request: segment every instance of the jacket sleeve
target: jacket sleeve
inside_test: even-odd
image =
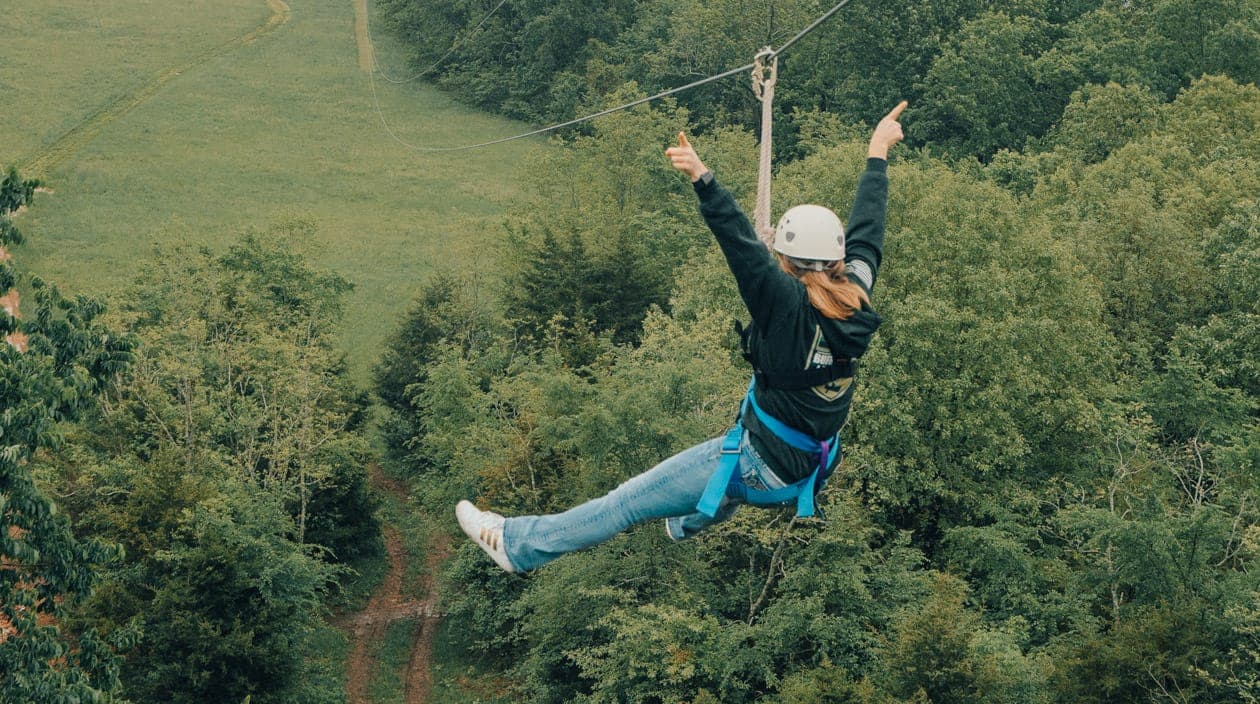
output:
[[[763,242],[758,239],[751,224],[728,191],[714,180],[704,179],[693,183],[700,202],[700,211],[716,239],[736,280],[739,292],[754,322],[764,330],[769,328],[771,316],[775,309],[790,302],[796,294],[794,280],[779,267]]]
[[[875,281],[882,258],[888,193],[887,161],[877,158],[868,158],[866,169],[859,179],[854,205],[850,213],[846,234],[845,253],[846,268],[851,278],[856,278],[869,291],[873,290]]]

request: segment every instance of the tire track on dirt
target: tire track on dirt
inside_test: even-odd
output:
[[[338,625],[346,631],[353,644],[350,652],[347,670],[347,696],[350,704],[370,704],[368,687],[372,676],[374,661],[371,651],[372,645],[383,641],[387,626],[396,618],[403,617],[407,606],[402,603],[401,586],[406,564],[405,550],[398,531],[389,525],[382,525],[390,567],[383,582],[373,594],[364,610],[342,620]]]
[[[403,597],[403,582],[407,567],[408,556],[398,529],[384,523],[382,527],[390,566],[384,581],[373,594],[364,610],[338,619],[337,625],[346,632],[352,643],[347,670],[347,696],[350,704],[386,704],[371,702],[368,688],[377,663],[372,647],[381,643],[390,624],[401,619],[416,619],[418,624],[408,661],[398,678],[403,684],[404,704],[422,704],[427,701],[433,686],[430,663],[433,641],[441,615],[437,607],[439,596],[436,581],[436,567],[450,555],[449,537],[436,536],[426,555],[424,582],[425,597],[419,600]],[[377,464],[370,467],[370,475],[373,486],[405,502],[408,492],[401,483],[384,475]]]
[[[283,0],[266,0],[272,13],[264,23],[247,33],[205,51],[183,64],[160,71],[147,83],[103,105],[59,137],[50,145],[23,165],[22,172],[30,176],[44,177],[90,143],[111,123],[152,98],[168,83],[183,74],[213,59],[252,43],[276,30],[290,20],[292,15],[289,5]]]
[[[431,667],[432,648],[440,617],[436,611],[439,595],[436,582],[436,569],[450,554],[450,539],[442,533],[432,542],[426,561],[426,596],[422,603],[424,611],[436,615],[420,622],[407,667],[403,677],[404,685],[405,704],[422,704],[427,701],[433,686]]]

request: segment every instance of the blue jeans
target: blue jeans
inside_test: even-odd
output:
[[[518,571],[534,570],[564,554],[586,548],[608,540],[633,525],[666,517],[669,537],[679,540],[691,537],[710,525],[728,519],[742,503],[728,497],[724,498],[714,519],[696,512],[696,506],[711,475],[717,469],[722,441],[719,437],[684,450],[647,471],[626,481],[605,495],[558,514],[506,518],[504,529],[504,550]],[[748,487],[761,490],[781,488],[786,484],[774,474],[752,447],[745,431],[739,461],[739,475]]]

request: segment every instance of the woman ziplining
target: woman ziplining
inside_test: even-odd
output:
[[[678,145],[665,150],[674,167],[690,177],[700,204],[700,211],[724,255],[753,322],[741,331],[741,349],[754,371],[734,429],[677,454],[600,497],[558,514],[506,518],[462,500],[455,509],[461,529],[503,569],[511,573],[536,569],[565,554],[602,543],[638,523],[664,518],[670,539],[683,540],[732,515],[740,505],[782,506],[795,502],[798,516],[813,516],[815,496],[841,460],[840,431],[847,419],[853,394],[857,359],[865,352],[881,320],[869,304],[881,259],[887,203],[886,154],[903,137],[898,117],[908,104],[901,102],[877,124],[870,140],[865,173],[861,174],[847,229],[833,212],[818,205],[800,205],[785,211],[773,233],[772,256],[730,193],[719,184],[681,132]]]

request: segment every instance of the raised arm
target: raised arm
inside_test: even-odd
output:
[[[698,156],[683,133],[678,133],[679,145],[665,150],[674,167],[690,177],[700,202],[701,213],[716,239],[736,280],[739,292],[755,323],[763,329],[768,327],[771,315],[780,301],[790,300],[794,293],[793,281],[775,262],[765,244],[757,237],[751,224],[728,191],[718,184]]]
[[[903,100],[878,123],[870,140],[866,170],[860,177],[853,207],[850,213],[846,235],[846,268],[870,292],[873,288],[882,257],[887,201],[886,159],[889,149],[903,138],[901,126],[897,119],[908,104]]]

